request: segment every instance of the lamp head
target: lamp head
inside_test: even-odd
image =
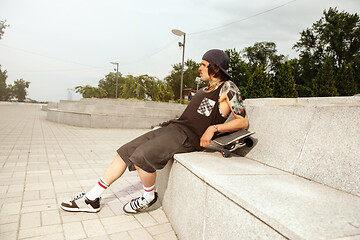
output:
[[[178,36],[182,36],[186,34],[182,31],[177,29],[173,29],[172,32],[174,34]]]

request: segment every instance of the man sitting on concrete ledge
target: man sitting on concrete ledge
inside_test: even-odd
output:
[[[190,103],[178,119],[167,122],[163,127],[145,134],[120,147],[115,158],[96,185],[87,194],[83,192],[76,196],[68,202],[62,202],[60,206],[63,210],[69,211],[98,212],[100,209],[100,196],[108,187],[124,173],[127,167],[130,171],[137,170],[144,189],[143,195],[130,201],[124,205],[123,209],[126,214],[135,214],[149,207],[157,201],[157,194],[155,190],[156,170],[162,169],[173,156],[177,153],[184,153],[199,150],[209,145],[211,140],[216,132],[229,132],[248,128],[248,120],[242,100],[240,91],[233,82],[229,81],[230,77],[227,71],[229,62],[229,58],[226,53],[221,50],[215,49],[206,52],[203,57],[199,68],[201,80],[209,83],[209,86],[198,91],[192,99]],[[235,119],[225,122],[231,111]]]

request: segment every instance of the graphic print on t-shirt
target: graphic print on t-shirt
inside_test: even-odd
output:
[[[213,108],[215,105],[215,101],[207,98],[204,98],[201,103],[198,109],[197,110],[198,113],[206,116],[206,117],[210,116],[211,112],[212,112]]]

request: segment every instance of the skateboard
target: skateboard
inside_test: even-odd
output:
[[[239,130],[239,131],[221,134],[215,137],[212,141],[217,144],[220,148],[221,153],[223,157],[229,157],[232,151],[233,151],[239,147],[245,146],[250,147],[254,146],[253,145],[253,140],[249,137],[255,133],[256,132],[251,132],[247,130]]]

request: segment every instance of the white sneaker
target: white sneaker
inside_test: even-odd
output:
[[[84,192],[82,192],[76,196],[71,200],[67,202],[62,202],[59,207],[66,211],[75,212],[88,212],[95,213],[99,211],[100,211],[100,197],[95,199],[96,200],[91,200],[87,199]]]
[[[131,200],[130,202],[126,203],[123,207],[123,211],[127,214],[135,214],[144,210],[148,208],[152,205],[157,201],[158,195],[156,191],[155,194],[155,198],[150,202],[149,202],[142,196],[139,197]]]

